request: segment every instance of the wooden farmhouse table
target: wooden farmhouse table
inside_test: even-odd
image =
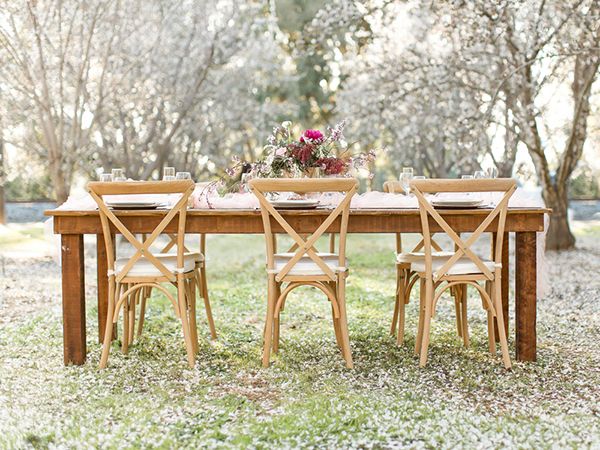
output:
[[[61,234],[62,270],[62,297],[64,344],[64,364],[84,364],[86,357],[86,334],[83,235],[95,233],[97,240],[98,322],[101,343],[107,314],[108,292],[107,264],[105,246],[98,211],[94,210],[56,210],[45,211],[46,216],[52,216],[54,221],[54,234]],[[503,243],[502,294],[505,317],[508,317],[509,292],[508,253],[508,233],[516,233],[515,319],[516,359],[523,361],[536,361],[536,294],[537,288],[536,233],[544,230],[544,214],[551,212],[544,208],[511,208],[508,213]],[[190,209],[187,216],[186,233],[195,234],[263,234],[263,227],[260,210],[228,209]],[[421,225],[418,209],[355,209],[350,212],[348,233],[421,233]],[[151,233],[166,214],[164,210],[123,211],[115,212],[132,233]],[[473,232],[490,211],[471,209],[467,210],[441,210],[441,214],[456,232]],[[329,210],[282,211],[282,215],[300,233],[311,233],[326,219]],[[329,233],[339,231],[339,219],[328,228]],[[164,232],[176,232],[176,217]],[[485,231],[493,233],[497,226],[497,218]],[[432,221],[430,225],[432,232],[443,231]],[[277,223],[272,223],[274,231],[285,232]]]

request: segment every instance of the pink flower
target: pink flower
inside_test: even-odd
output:
[[[303,134],[300,138],[300,142],[305,142],[305,140],[309,140],[307,141],[312,142],[318,143],[322,142],[324,137],[321,132],[322,131],[309,129],[310,130],[305,130]]]
[[[285,156],[287,152],[287,149],[284,147],[280,147],[275,151],[275,155],[278,156]]]

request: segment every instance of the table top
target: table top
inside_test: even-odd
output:
[[[186,232],[192,234],[259,234],[264,232],[260,209],[189,209],[187,213]],[[365,209],[351,209],[348,226],[348,233],[421,233],[421,220],[418,208],[378,209]],[[47,210],[44,214],[54,218],[54,234],[101,234],[102,230],[98,210]],[[545,227],[544,215],[550,213],[550,209],[539,207],[509,208],[505,228],[505,232],[543,232]],[[115,210],[115,214],[132,233],[151,233],[168,210]],[[476,230],[490,212],[490,209],[473,208],[471,209],[439,209],[440,213],[456,232],[471,232]],[[281,214],[298,233],[312,233],[330,213],[330,209],[314,209],[312,210],[280,210]],[[340,217],[329,227],[328,232],[338,232],[340,225]],[[175,232],[177,228],[175,218],[164,232]],[[497,228],[497,217],[485,231],[492,232]],[[442,229],[434,223],[430,223],[431,232],[438,232]],[[278,233],[283,231],[278,224],[273,223],[273,231]]]
[[[213,216],[217,215],[234,216],[247,216],[260,215],[260,209],[187,209],[188,216]],[[351,215],[419,215],[419,208],[361,208],[349,210]],[[461,209],[454,208],[450,209],[435,209],[442,215],[486,215],[490,213],[491,208],[471,208]],[[44,211],[44,216],[98,216],[98,210],[77,210],[53,209]],[[166,209],[137,210],[115,209],[114,212],[116,216],[158,216],[166,214]],[[328,208],[317,208],[315,209],[284,209],[278,210],[284,215],[310,215],[314,216],[327,215],[332,211]],[[510,207],[507,214],[547,214],[551,213],[551,209],[543,207]]]

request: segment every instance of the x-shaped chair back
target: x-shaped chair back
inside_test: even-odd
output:
[[[472,246],[498,216],[494,260],[497,268],[502,262],[502,242],[508,208],[508,201],[516,189],[516,182],[511,179],[494,179],[460,180],[436,179],[434,180],[413,180],[410,184],[412,190],[418,199],[424,242],[426,276],[436,282],[446,275],[451,268],[460,258],[465,257],[475,264],[488,280],[492,280],[494,275],[481,259],[471,250]],[[463,240],[432,205],[425,194],[442,192],[461,193],[502,192],[504,193],[501,199],[467,240]],[[429,216],[436,222],[455,244],[455,253],[434,274],[432,270],[432,243],[429,222]]]
[[[186,216],[188,199],[194,189],[194,183],[190,179],[180,181],[140,182],[90,182],[87,189],[98,205],[107,252],[109,276],[114,274],[118,283],[123,279],[138,260],[143,257],[154,265],[164,276],[169,281],[176,282],[176,274],[168,269],[152,252],[150,248],[159,235],[163,232],[177,214],[179,214],[178,227],[176,235],[177,255],[177,270],[183,270],[185,249],[184,245]],[[123,195],[126,194],[182,194],[181,197],[148,237],[141,241],[131,232],[121,220],[106,204],[103,197],[107,195]],[[134,254],[119,272],[115,273],[115,256],[112,243],[111,223],[127,240],[136,250]]]
[[[358,182],[352,178],[310,179],[266,179],[254,179],[250,181],[250,187],[259,200],[267,245],[267,270],[274,270],[275,261],[274,252],[274,236],[271,224],[271,217],[278,223],[291,238],[297,246],[293,256],[276,276],[277,281],[283,280],[305,254],[324,272],[331,281],[336,281],[336,274],[317,252],[314,246],[319,238],[323,235],[337,218],[341,217],[338,245],[338,267],[345,267],[345,248],[351,197],[356,193]],[[304,237],[300,235],[271,203],[265,197],[266,192],[294,192],[298,193],[331,192],[338,192],[345,193],[344,197],[323,222],[313,233]]]
[[[383,184],[384,192],[391,193],[404,192],[401,182],[397,181],[388,181]],[[402,253],[402,244],[401,233],[397,233],[396,237],[397,249],[396,248],[397,253]],[[412,249],[412,252],[417,252],[421,251],[424,246],[424,239],[421,239],[417,245]],[[437,251],[442,251],[442,249],[438,243],[433,240],[431,242],[433,249]]]

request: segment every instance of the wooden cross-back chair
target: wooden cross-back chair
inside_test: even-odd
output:
[[[194,188],[192,180],[177,181],[145,182],[92,182],[88,184],[88,189],[98,206],[107,253],[109,288],[108,308],[105,334],[100,364],[100,368],[106,368],[112,339],[114,323],[118,320],[120,309],[124,309],[124,335],[122,341],[122,352],[127,352],[135,320],[135,305],[143,289],[148,287],[159,289],[171,302],[177,316],[181,320],[189,367],[193,367],[198,346],[195,316],[195,262],[193,256],[185,254],[184,247],[187,201]],[[182,194],[180,198],[145,240],[139,240],[126,226],[115,212],[106,206],[103,196],[123,194]],[[151,250],[152,244],[173,220],[177,220],[176,244],[177,250],[176,255],[160,255]],[[113,247],[113,227],[135,248],[135,253],[130,258],[118,258]],[[176,298],[160,283],[169,283],[176,286],[177,292]]]
[[[425,242],[422,237],[418,244],[408,253],[403,250],[402,233],[396,233],[396,281],[395,304],[390,333],[396,336],[397,344],[401,346],[404,342],[405,326],[405,312],[406,306],[410,301],[411,292],[418,279],[417,273],[411,270],[411,263],[424,259],[423,247]],[[458,335],[463,338],[464,343],[468,346],[468,330],[466,330],[466,297],[459,286],[451,288],[451,293],[455,300],[456,318]],[[397,193],[404,192],[402,183],[398,181],[388,181],[383,184],[384,193]],[[437,242],[432,239],[431,244],[434,250],[433,257],[440,258],[451,256],[453,252],[445,252]]]
[[[265,368],[269,365],[271,348],[277,354],[279,346],[280,322],[280,312],[289,293],[300,286],[312,286],[321,290],[331,303],[335,337],[348,368],[353,367],[349,341],[346,311],[345,285],[348,272],[346,256],[346,239],[351,198],[356,192],[358,185],[356,179],[344,178],[332,179],[252,179],[250,185],[260,204],[266,241],[268,282],[267,313],[264,334],[264,342],[262,363]],[[326,219],[311,234],[301,235],[265,197],[267,192],[295,192],[299,193],[320,192],[340,192],[345,194],[340,203],[331,211]],[[340,224],[336,252],[321,254],[314,248],[317,241],[338,219]],[[275,246],[275,237],[274,226],[281,228],[296,244],[287,253],[277,253]]]
[[[439,180],[412,180],[411,187],[419,202],[425,256],[424,260],[411,264],[411,270],[418,274],[421,289],[419,324],[416,349],[420,356],[420,366],[426,365],[430,335],[430,323],[440,296],[445,290],[454,286],[474,286],[479,293],[488,315],[488,337],[490,353],[496,354],[494,323],[493,318],[497,319],[500,346],[504,365],[508,369],[511,365],[504,323],[501,294],[502,248],[509,199],[516,189],[516,182],[511,179],[453,180],[437,179]],[[487,214],[483,221],[468,238],[463,240],[432,205],[425,194],[442,192],[465,193],[500,192],[504,194],[499,202]],[[433,259],[433,248],[431,236],[430,219],[433,225],[440,228],[453,242],[456,249],[452,256],[440,259]],[[495,221],[496,225],[493,260],[484,259],[475,254],[472,247]]]
[[[195,261],[196,281],[200,295],[203,299],[210,332],[212,340],[217,339],[217,335],[209,299],[206,272],[206,234],[200,234],[199,243],[199,252],[192,252],[184,245],[183,249],[186,255],[192,255]],[[142,291],[139,299],[140,307],[139,319],[137,335],[141,336],[145,319],[145,314],[147,299],[151,297],[152,287],[145,287]],[[172,254],[172,250],[177,246],[177,235],[172,233],[167,233],[166,236],[169,240],[165,246],[160,250],[160,254]],[[148,237],[144,233],[141,238],[145,241]],[[129,345],[133,340],[133,333],[131,332]]]

